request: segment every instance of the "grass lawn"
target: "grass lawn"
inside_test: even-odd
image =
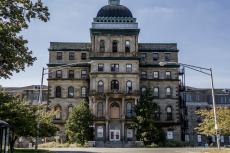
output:
[[[15,149],[14,153],[36,153],[36,151],[35,150],[27,149]],[[44,150],[38,150],[38,153],[52,153],[50,151]]]

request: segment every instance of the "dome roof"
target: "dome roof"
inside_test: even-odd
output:
[[[102,7],[99,11],[97,15],[97,17],[130,17],[132,18],[133,16],[130,10],[126,7],[122,5],[107,5],[103,7]]]

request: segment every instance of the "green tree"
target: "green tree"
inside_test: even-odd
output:
[[[18,72],[25,69],[25,66],[31,66],[36,59],[36,58],[32,56],[32,53],[27,46],[28,41],[20,34],[21,31],[28,28],[28,25],[31,19],[38,19],[45,22],[49,21],[49,15],[48,8],[39,0],[35,2],[31,0],[1,0],[0,3],[0,78],[9,78],[13,72]]]
[[[153,143],[157,144],[161,142],[162,143],[164,138],[163,133],[161,128],[156,126],[155,121],[156,115],[155,111],[156,112],[158,108],[156,103],[153,103],[153,96],[150,91],[147,91],[141,95],[140,100],[138,104],[135,108],[136,117],[134,118],[133,123],[134,121],[133,126],[136,130],[137,128],[137,136],[136,134],[137,139],[143,141],[144,143],[144,145],[149,145]]]
[[[90,126],[93,124],[93,115],[92,115],[87,102],[85,101],[81,101],[79,105],[75,107],[74,108],[68,120],[67,121],[66,127],[66,131],[69,141],[73,143],[73,142],[77,142],[78,144],[85,145],[86,142],[92,139],[93,134],[92,129]]]
[[[39,133],[41,137],[48,137],[53,135],[56,133],[57,129],[53,123],[51,122],[52,116],[53,118],[52,113],[47,113],[43,111],[38,111],[41,113],[36,113],[38,109],[38,107],[29,105],[26,105],[25,102],[21,101],[21,100],[11,96],[1,93],[0,94],[0,119],[3,120],[7,121],[12,127],[13,132],[11,144],[12,148],[13,148],[15,142],[18,138],[22,136],[25,137],[32,137],[36,136],[37,132],[37,122],[38,120],[41,126]]]
[[[214,114],[213,109],[201,109],[201,110],[196,111],[197,115],[201,117],[202,121],[198,126],[196,129],[197,132],[203,135],[211,136],[216,135],[215,125],[214,118]],[[216,109],[217,113],[218,126],[221,131],[221,135],[230,135],[230,110],[229,108],[221,107]]]

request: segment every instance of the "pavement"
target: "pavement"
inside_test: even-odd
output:
[[[55,148],[49,150],[55,153],[205,153],[205,149],[201,148]]]

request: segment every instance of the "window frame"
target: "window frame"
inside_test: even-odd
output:
[[[141,53],[141,62],[144,62],[145,61],[147,57],[147,53]],[[144,56],[143,57],[143,55],[144,55]]]
[[[63,53],[61,52],[56,52],[56,60],[60,60],[58,61],[63,60]]]
[[[153,74],[153,78],[155,79],[159,79],[159,71],[154,71]],[[157,77],[155,77],[155,73],[157,73]]]
[[[112,51],[113,53],[117,53],[118,51],[118,41],[117,40],[113,40],[112,43]]]
[[[171,61],[171,53],[165,53],[165,61],[167,62]]]
[[[130,53],[131,51],[131,44],[130,40],[125,40],[125,53]],[[127,44],[128,41],[129,44]]]
[[[62,77],[62,70],[57,70],[56,73],[56,78],[61,79]],[[61,73],[58,73],[59,72]]]
[[[166,109],[166,120],[169,121],[173,121],[173,110],[172,106],[167,106]],[[169,111],[170,108],[171,111]]]
[[[172,78],[172,73],[170,71],[167,71],[165,72],[165,77],[166,79],[171,79]],[[167,73],[169,73],[167,74]],[[169,74],[169,75],[168,75]]]
[[[55,98],[62,98],[62,90],[61,86],[57,86],[56,88],[55,86]]]
[[[87,58],[87,53],[81,53],[81,60],[86,60]]]
[[[154,61],[158,61],[159,59],[159,53],[153,52],[153,60]],[[156,56],[154,56],[154,55],[158,55]]]
[[[99,118],[104,116],[104,109],[103,102],[99,102],[97,105],[97,117],[99,117]],[[100,106],[102,107],[99,107]]]
[[[133,89],[133,85],[132,81],[128,80],[126,83],[126,93],[129,93],[127,94],[132,93]],[[130,86],[128,86],[129,84],[130,82]]]
[[[99,51],[101,52],[105,52],[105,40],[100,40],[99,45]]]
[[[98,90],[97,88],[98,92],[99,93],[104,93],[104,83],[101,79],[99,82],[98,80]],[[99,84],[102,83],[101,85]]]
[[[154,87],[153,90],[153,94],[154,98],[159,98],[159,87]],[[157,89],[157,93],[156,90],[155,89]]]
[[[70,79],[74,79],[75,78],[75,74],[74,70],[69,70],[68,73],[68,78]],[[71,72],[73,73],[70,73]]]
[[[143,79],[147,79],[147,71],[141,71],[141,78]]]
[[[74,97],[75,93],[74,95],[75,91],[75,90],[73,86],[69,86],[71,87],[68,87],[68,98],[74,98]],[[72,96],[71,94],[71,90],[69,89],[72,89]]]
[[[87,88],[85,87],[81,87],[81,97],[86,97],[87,95]],[[83,91],[84,91],[84,92],[83,93]]]
[[[131,73],[132,71],[132,64],[126,64],[126,72]],[[130,66],[130,67],[129,68],[129,66]]]
[[[98,64],[98,72],[104,72],[104,64]],[[100,67],[101,66],[103,67]]]
[[[82,79],[86,79],[87,77],[87,73],[88,75],[87,70],[81,70],[81,77]],[[83,73],[84,71],[85,73],[86,74]]]
[[[111,91],[119,91],[120,87],[119,82],[118,80],[112,80],[111,83]]]
[[[119,64],[111,64],[111,72],[119,72],[119,68],[120,68]]]
[[[75,52],[69,52],[69,60],[75,60]]]

